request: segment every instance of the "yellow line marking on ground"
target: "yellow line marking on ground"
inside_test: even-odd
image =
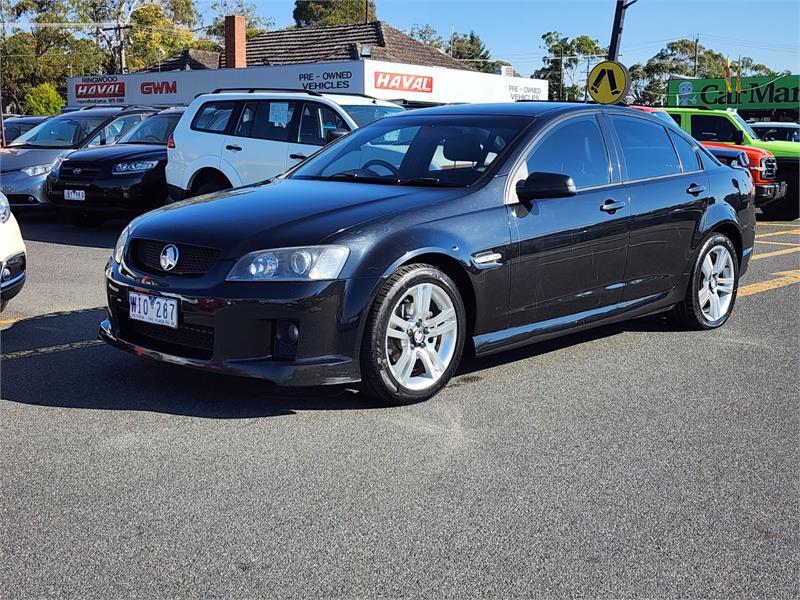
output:
[[[788,254],[798,252],[800,252],[800,247],[795,247],[791,248],[787,248],[766,253],[758,254],[752,257],[752,260],[756,260],[770,257]]]
[[[764,222],[759,222],[756,227],[798,227],[797,223]]]
[[[740,287],[737,294],[738,298],[794,284],[800,283],[800,270],[793,270],[775,273],[771,274],[780,276],[769,280]]]
[[[38,348],[30,350],[24,350],[0,355],[0,360],[12,360],[71,350],[93,347],[104,343],[99,340],[87,340],[85,341],[75,342],[54,346]]]
[[[800,235],[800,228],[796,228],[794,229],[786,230],[761,234],[755,236],[756,239],[760,239],[768,237],[780,236],[785,235]]]
[[[770,241],[756,240],[756,243],[784,246],[791,246],[795,247],[800,246],[800,244],[797,243],[779,242]]]

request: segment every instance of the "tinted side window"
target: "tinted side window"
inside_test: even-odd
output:
[[[666,130],[663,126],[642,119],[619,116],[610,116],[616,130],[620,143],[627,170],[627,180],[634,180],[680,173],[678,158]]]
[[[577,188],[583,188],[610,183],[609,164],[606,147],[597,120],[593,117],[586,116],[577,118],[555,128],[548,133],[538,142],[526,161],[528,173],[539,172],[564,174],[573,178]]]
[[[203,105],[197,113],[192,123],[192,129],[203,131],[218,133],[223,133],[227,130],[228,124],[234,109],[234,103],[229,101],[224,102],[210,102]]]
[[[286,101],[259,102],[255,115],[251,137],[268,140],[290,142],[290,130],[297,103]]]
[[[248,102],[243,108],[234,132],[234,136],[249,137],[251,133],[251,130],[255,116],[256,110],[256,103],[252,102]]]
[[[670,115],[677,125],[680,127],[682,122],[682,115],[678,114],[672,114]]]
[[[679,155],[684,172],[690,172],[700,170],[701,168],[697,154],[693,145],[684,138],[676,133],[670,132],[670,136]]]
[[[733,142],[736,128],[726,117],[711,115],[692,115],[691,121],[692,137],[700,141]]]
[[[326,141],[326,136],[328,131],[334,129],[349,129],[346,124],[337,113],[328,107],[319,104],[309,103],[305,103],[302,112],[300,123],[298,142],[302,144],[324,145]]]

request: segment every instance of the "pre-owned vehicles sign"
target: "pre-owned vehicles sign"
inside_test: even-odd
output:
[[[211,92],[217,88],[306,90],[310,92],[364,94],[385,100],[433,103],[476,102],[497,102],[519,100],[546,100],[548,89],[545,80],[490,74],[467,70],[396,63],[367,59],[362,60],[307,64],[160,72],[143,72],[119,75],[79,77],[70,78],[68,82],[68,105],[108,103],[121,104],[171,105],[188,104],[199,94]]]
[[[705,106],[712,108],[766,109],[783,108],[797,108],[800,97],[800,75],[783,75],[776,77],[743,77],[739,85],[733,77],[731,93],[726,91],[726,85],[724,79],[670,79],[668,87],[668,106],[694,107]]]

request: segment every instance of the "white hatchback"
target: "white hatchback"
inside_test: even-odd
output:
[[[337,95],[298,91],[279,92],[254,89],[250,90],[218,90],[213,93],[200,95],[187,108],[169,140],[166,176],[170,199],[177,200],[215,191],[259,182],[279,174],[314,153],[331,140],[367,123],[404,110],[396,104],[361,95]]]
[[[11,211],[7,197],[0,191],[0,313],[8,303],[22,289],[26,278],[26,248],[17,223]]]

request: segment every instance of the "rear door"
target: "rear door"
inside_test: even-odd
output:
[[[222,154],[223,159],[236,171],[243,185],[256,183],[277,175],[286,170],[290,144],[295,127],[297,102],[281,100],[260,100],[246,102],[242,108],[237,122],[231,134],[226,139]]]
[[[680,282],[691,260],[693,237],[709,200],[708,179],[702,168],[695,143],[683,135],[643,116],[633,115],[609,114],[609,120],[615,132],[622,166],[623,176],[631,203],[630,242],[625,277],[626,285],[623,295],[623,301],[652,297],[654,301],[671,290]]]
[[[344,129],[349,130],[350,128],[341,116],[329,106],[316,102],[306,102],[302,103],[296,138],[292,140],[289,152],[288,168],[316,152],[327,143],[326,139],[328,131],[335,129]]]

